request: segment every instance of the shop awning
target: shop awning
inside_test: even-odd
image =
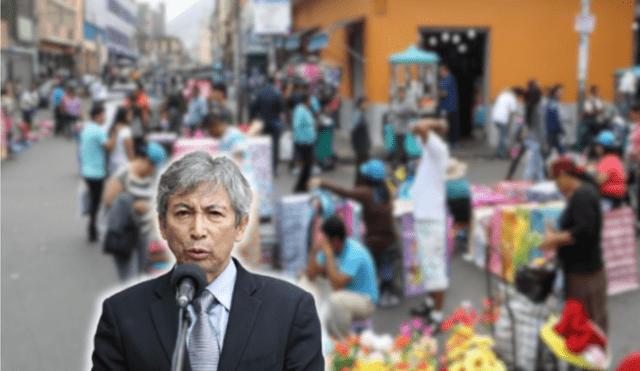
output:
[[[284,49],[289,51],[299,49],[301,45],[303,36],[314,31],[317,28],[308,28],[293,32],[288,36],[286,38],[284,42]]]
[[[329,34],[322,32],[313,35],[308,38],[307,43],[307,50],[310,52],[315,52],[324,49],[328,45],[329,41]]]
[[[430,64],[439,63],[440,59],[438,55],[435,53],[421,50],[414,46],[412,46],[404,52],[392,55],[388,59],[389,62],[395,64]]]
[[[620,69],[614,72],[615,76],[619,76],[623,75],[626,71],[630,70],[638,77],[640,77],[640,65],[639,65],[632,67],[628,68]]]

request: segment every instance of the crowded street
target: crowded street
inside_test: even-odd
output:
[[[81,178],[76,164],[75,143],[65,138],[48,137],[14,159],[2,162],[2,289],[3,347],[2,368],[9,370],[28,370],[51,369],[80,370],[90,368],[90,355],[95,327],[98,319],[101,302],[108,295],[122,288],[110,255],[104,254],[100,245],[86,242],[84,218],[79,218],[77,188]],[[613,335],[610,345],[614,363],[639,347],[640,333],[635,325],[640,319],[640,291],[636,290],[609,298],[610,331]],[[484,272],[458,255],[452,259],[452,288],[444,310],[451,311],[463,301],[470,301],[478,305],[487,294],[486,276]],[[491,150],[469,143],[455,152],[457,157],[469,163],[469,180],[475,183],[488,184],[504,175],[508,161],[493,159]],[[400,306],[379,309],[373,317],[374,328],[381,333],[393,333],[409,315],[409,309],[421,303],[422,297],[404,298]],[[347,187],[355,173],[355,167],[348,162],[351,156],[344,140],[336,151],[344,155],[346,161],[323,176]],[[287,195],[297,178],[286,171],[282,176],[275,179],[274,188],[276,196]],[[38,118],[47,119],[50,113],[42,111]]]

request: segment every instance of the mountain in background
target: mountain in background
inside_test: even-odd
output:
[[[177,37],[182,40],[185,49],[189,54],[196,49],[201,29],[201,20],[208,20],[213,12],[216,0],[199,0],[193,4],[183,12],[176,17],[167,24],[167,34],[173,36]]]

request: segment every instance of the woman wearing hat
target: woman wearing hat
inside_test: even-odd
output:
[[[374,256],[380,280],[380,298],[379,305],[384,306],[390,306],[399,304],[399,299],[395,292],[393,281],[396,276],[394,262],[398,252],[397,242],[398,238],[394,229],[393,212],[393,204],[390,191],[385,183],[385,176],[386,172],[384,163],[378,159],[373,159],[366,162],[359,167],[359,172],[364,182],[352,189],[346,189],[332,182],[318,178],[314,178],[309,181],[309,188],[322,187],[340,196],[353,199],[360,202],[363,208],[363,217],[367,232],[364,242]]]
[[[135,249],[137,250],[138,272],[141,274],[147,271],[148,261],[148,254],[147,247],[152,238],[153,232],[153,210],[152,206],[155,189],[155,182],[158,169],[168,158],[167,152],[160,144],[152,142],[147,144],[141,143],[135,146],[135,158],[128,163],[123,165],[112,175],[107,184],[102,201],[105,207],[109,209],[120,194],[127,193],[134,197],[132,205],[134,218],[139,232],[139,242]],[[125,258],[114,254],[115,260],[120,280],[124,282],[131,276],[132,255]]]
[[[558,188],[567,198],[567,205],[559,221],[559,232],[548,223],[540,249],[556,251],[564,275],[565,299],[574,299],[580,301],[585,308],[592,322],[598,325],[606,334],[608,329],[607,294],[607,285],[602,254],[601,242],[602,226],[602,212],[598,190],[592,183],[586,180],[584,167],[580,165],[576,159],[568,156],[562,156],[554,161],[551,168],[551,174]]]
[[[596,141],[595,152],[598,160],[595,169],[590,170],[595,171],[595,181],[603,200],[604,211],[621,206],[627,194],[626,183],[626,172],[619,153],[616,147],[616,139],[614,134],[610,131],[606,130],[599,134]]]

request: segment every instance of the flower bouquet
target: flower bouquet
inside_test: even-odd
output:
[[[441,328],[444,331],[450,331],[450,335],[445,348],[446,355],[442,357],[441,362],[444,367],[440,370],[457,371],[502,371],[506,370],[504,363],[499,360],[491,349],[495,342],[489,337],[476,334],[474,329],[476,324],[481,323],[489,325],[495,322],[500,313],[496,311],[496,305],[489,299],[485,299],[484,304],[484,310],[482,316],[478,315],[476,311],[468,303],[456,310],[452,316],[448,318],[442,323]]]
[[[400,334],[394,339],[390,334],[379,336],[370,331],[365,331],[359,336],[354,336],[343,342],[336,343],[333,352],[328,358],[329,371],[389,371],[393,370],[416,371],[420,370],[429,371],[435,371],[437,367],[436,355],[438,351],[437,342],[431,335],[431,328],[425,325],[421,319],[415,318],[409,322],[403,323],[400,328]]]

